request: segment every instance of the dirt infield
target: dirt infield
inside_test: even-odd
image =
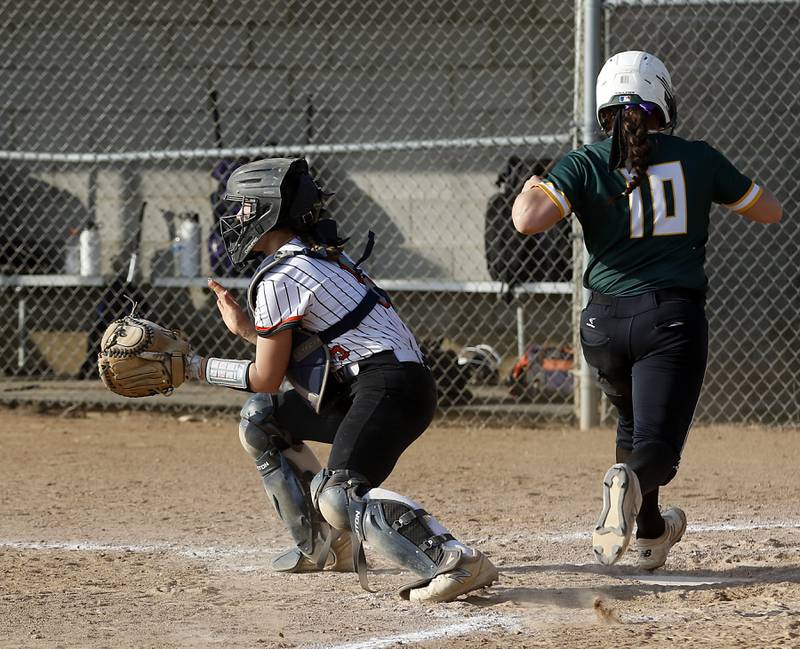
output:
[[[393,591],[412,577],[372,557],[374,594],[363,592],[352,574],[277,575],[268,571],[269,554],[287,546],[288,537],[269,508],[254,467],[239,446],[235,420],[182,422],[167,414],[123,413],[63,417],[3,409],[0,421],[0,647],[162,648],[167,647],[325,647],[374,649],[401,646],[438,648],[596,647],[683,646],[690,647],[800,647],[800,430],[731,427],[696,428],[690,435],[681,472],[666,492],[665,503],[682,505],[690,519],[687,536],[673,551],[666,570],[644,575],[633,567],[633,554],[611,569],[593,564],[588,538],[600,504],[600,479],[613,458],[613,433],[605,428],[584,434],[567,428],[477,430],[441,427],[432,429],[405,454],[386,486],[419,500],[458,536],[485,550],[501,568],[500,584],[448,605],[418,606],[400,600]]]

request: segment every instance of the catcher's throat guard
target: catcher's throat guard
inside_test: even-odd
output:
[[[286,378],[297,392],[319,413],[324,404],[327,383],[331,373],[331,362],[327,344],[347,331],[356,327],[380,301],[385,300],[388,304],[388,296],[365,276],[358,265],[368,256],[374,242],[374,235],[371,231],[365,254],[356,264],[343,257],[338,261],[363,278],[369,289],[358,305],[338,322],[321,332],[312,332],[302,328],[294,329],[292,333],[292,352],[287,370]],[[255,311],[258,284],[271,269],[289,257],[304,255],[330,261],[325,253],[307,248],[296,250],[280,250],[274,255],[266,259],[257,270],[250,283],[247,294],[247,302],[252,315]]]

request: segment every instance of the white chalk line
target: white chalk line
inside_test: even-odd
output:
[[[393,635],[337,644],[322,644],[316,643],[298,646],[294,649],[378,649],[398,645],[408,645],[441,638],[463,636],[471,634],[477,635],[497,630],[511,634],[522,632],[533,623],[539,631],[550,627],[561,628],[576,622],[576,615],[581,614],[572,609],[554,609],[548,606],[538,606],[534,608],[527,608],[524,615],[525,627],[523,627],[519,616],[499,613],[481,614],[466,618],[460,615],[458,621],[437,628],[397,635]],[[668,621],[673,617],[677,620],[686,621],[684,617],[652,613],[647,615],[626,615],[624,620],[626,624],[649,624]],[[587,621],[596,620],[595,614],[588,609],[584,611]],[[451,613],[443,612],[434,615],[438,617],[452,617]]]
[[[754,530],[789,529],[800,529],[800,522],[795,521],[791,521],[779,522],[750,523],[743,527],[736,523],[726,523],[702,525],[687,525],[688,532],[697,532],[702,533],[706,532],[727,531]]]
[[[60,542],[56,541],[33,541],[0,539],[0,548],[23,550],[49,550],[102,553],[171,554],[197,560],[212,561],[242,557],[267,560],[281,549],[268,547],[218,546],[187,546],[172,542],[155,542],[146,544],[108,543],[89,541]],[[237,566],[240,571],[258,570],[260,566],[248,565]]]
[[[302,645],[297,649],[380,649],[399,644],[412,644],[447,637],[456,637],[484,632],[499,628],[511,632],[515,631],[519,626],[516,621],[509,617],[498,614],[488,615],[483,614],[468,618],[436,628],[402,634],[395,634],[388,636],[371,638],[364,640],[332,645],[327,644],[323,645],[317,644]]]
[[[715,524],[688,524],[687,533],[692,534],[698,534],[727,531],[751,531],[781,529],[800,529],[800,521],[770,521],[758,522],[751,521],[747,522],[730,522]],[[519,534],[508,538],[492,537],[492,539],[508,542],[522,540],[532,540],[548,542],[585,541],[591,537],[591,532],[587,531],[573,531],[575,532]]]
[[[174,542],[158,541],[143,544],[125,543],[106,543],[99,541],[35,541],[15,539],[0,539],[0,548],[39,551],[57,551],[155,554],[170,554],[212,563],[222,563],[227,568],[243,572],[259,570],[261,566],[252,562],[267,561],[271,556],[286,548],[235,546],[203,546],[185,545]],[[800,521],[750,521],[746,522],[728,522],[716,524],[699,524],[689,525],[688,532],[694,534],[730,531],[747,531],[793,529],[800,529]],[[557,543],[567,541],[584,541],[590,537],[590,533],[585,531],[519,534],[510,537],[490,537],[490,541],[499,542],[537,541]],[[238,564],[230,562],[237,559],[249,559],[248,563]],[[477,540],[478,545],[487,540]]]

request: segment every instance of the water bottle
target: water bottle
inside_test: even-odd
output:
[[[173,277],[180,277],[182,272],[182,262],[184,245],[181,236],[177,235],[173,238],[169,247],[173,268]]]
[[[180,223],[176,240],[179,245],[175,248],[178,274],[182,277],[200,277],[201,245],[201,235],[199,221],[199,215],[195,213],[189,213],[184,216]]]
[[[63,270],[66,275],[80,275],[80,230],[76,228],[70,228],[64,249],[64,265]]]
[[[80,245],[80,274],[83,276],[96,276],[100,275],[100,242],[95,223],[93,221],[89,221],[81,232],[79,237]]]

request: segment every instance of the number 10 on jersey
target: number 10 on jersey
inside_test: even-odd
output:
[[[687,234],[687,214],[685,182],[681,162],[675,161],[651,165],[647,171],[652,202],[653,225],[652,236],[665,236]],[[644,208],[641,188],[637,187],[629,196],[630,220],[630,239],[644,238]],[[633,177],[628,170],[622,170],[625,177],[629,180]]]

